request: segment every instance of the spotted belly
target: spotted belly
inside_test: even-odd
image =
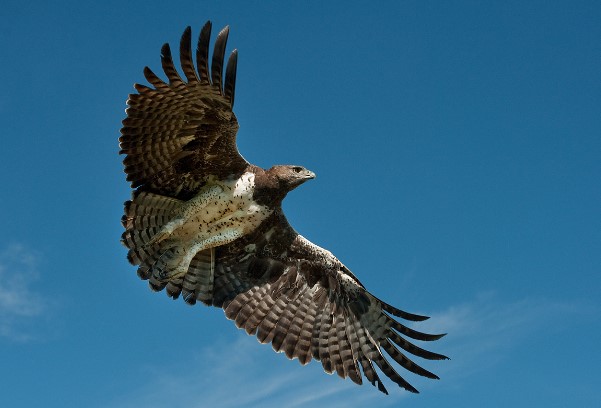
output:
[[[180,238],[185,241],[192,241],[205,240],[211,237],[223,237],[219,241],[224,240],[231,243],[232,238],[242,236],[252,232],[272,213],[272,210],[264,206],[257,205],[253,203],[239,207],[233,206],[227,202],[222,201],[201,211],[196,215],[192,217],[178,230],[171,237],[175,239]]]
[[[170,239],[191,244],[202,241],[213,246],[221,245],[253,231],[273,212],[270,208],[253,202],[254,182],[254,173],[245,173],[239,179],[227,182],[219,182],[203,188],[198,194],[175,211],[175,216],[170,223],[173,227],[170,232]]]

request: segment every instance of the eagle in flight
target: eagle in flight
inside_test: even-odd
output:
[[[436,375],[417,365],[405,353],[431,360],[447,359],[442,355],[420,348],[405,338],[427,341],[437,340],[444,335],[423,334],[396,320],[423,321],[427,317],[406,312],[387,304],[370,293],[347,267],[330,252],[308,241],[290,226],[282,210],[282,201],[289,192],[314,177],[314,173],[301,166],[278,165],[266,170],[247,162],[236,149],[236,134],[239,126],[233,110],[238,51],[231,52],[223,75],[224,56],[229,29],[225,28],[218,34],[209,65],[210,21],[201,30],[195,54],[196,69],[192,57],[190,26],[183,32],[179,52],[183,79],[175,68],[169,44],[161,48],[162,67],[167,77],[166,83],[146,67],[143,72],[151,87],[135,84],[136,93],[130,94],[119,142],[126,174],[133,190],[131,200],[125,201],[122,242],[128,249],[128,261],[138,266],[137,273],[156,291],[164,290],[173,300],[180,296],[191,305],[199,302],[224,309],[226,317],[262,343],[271,343],[273,349],[304,365],[313,359],[320,361],[325,371],[361,384],[364,377],[381,391],[388,394],[373,364],[395,383],[412,392],[418,392],[395,369],[389,360],[418,375],[438,379]]]

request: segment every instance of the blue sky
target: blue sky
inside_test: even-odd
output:
[[[89,407],[317,406],[508,407],[595,407],[600,405],[601,273],[601,4],[594,1],[329,2],[173,2],[27,2],[6,0],[0,16],[1,52],[0,126],[3,146],[0,163],[2,230],[0,244],[0,406]],[[134,82],[144,82],[142,68],[146,65],[160,72],[160,47],[165,41],[175,45],[187,24],[197,33],[208,18],[216,29],[231,25],[229,49],[240,49],[235,111],[240,122],[239,149],[248,160],[266,168],[277,163],[302,164],[319,176],[290,194],[283,205],[293,226],[306,237],[336,254],[374,294],[403,309],[433,316],[417,328],[450,334],[429,347],[452,358],[423,365],[441,376],[440,382],[406,375],[422,394],[412,395],[385,382],[392,394],[386,398],[369,385],[360,387],[324,373],[316,362],[303,368],[238,330],[218,309],[187,305],[150,291],[125,259],[126,251],[120,246],[122,202],[129,197],[117,144],[126,98]]]

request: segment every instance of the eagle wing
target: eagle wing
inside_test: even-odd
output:
[[[138,93],[129,95],[126,112],[128,117],[123,120],[120,141],[120,154],[126,154],[124,161],[127,178],[133,188],[181,199],[190,199],[210,177],[224,179],[229,176],[241,174],[248,164],[238,151],[236,146],[237,120],[232,111],[234,100],[237,59],[237,50],[232,51],[228,61],[224,81],[222,77],[225,49],[229,30],[226,26],[216,38],[211,66],[209,71],[209,46],[211,27],[210,20],[204,26],[200,34],[196,51],[197,70],[192,60],[190,26],[184,31],[180,44],[180,60],[185,80],[180,77],[174,65],[169,45],[165,44],[161,51],[161,60],[168,82],[164,82],[147,67],[143,70],[145,77],[153,87],[137,84],[133,85]]]
[[[444,336],[418,332],[397,321],[394,317],[412,321],[422,321],[428,317],[405,312],[380,300],[367,291],[351,271],[329,252],[306,240],[291,227],[280,208],[254,232],[227,245],[215,248],[212,256],[203,254],[206,263],[211,264],[212,274],[199,266],[204,262],[199,257],[197,269],[191,268],[189,275],[182,280],[167,284],[167,293],[175,298],[182,294],[187,303],[194,304],[198,298],[211,305],[223,308],[227,317],[250,335],[256,335],[260,343],[271,343],[275,352],[284,352],[289,359],[298,359],[303,366],[313,359],[321,361],[325,372],[335,372],[342,378],[350,377],[353,382],[361,385],[363,376],[381,391],[388,393],[377,372],[374,365],[395,383],[412,392],[419,392],[396,371],[384,352],[402,367],[416,374],[435,379],[439,378],[412,361],[404,352],[430,360],[447,359],[442,355],[425,350],[408,341],[405,337],[423,341],[434,341]],[[203,280],[200,275],[212,276],[211,298],[202,298]]]

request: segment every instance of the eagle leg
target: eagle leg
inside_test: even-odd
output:
[[[156,277],[161,282],[165,282],[182,275],[178,273],[181,267],[186,254],[185,248],[181,246],[173,246],[161,254],[155,261],[152,266],[152,275]]]
[[[169,237],[179,228],[184,225],[199,211],[207,206],[211,201],[215,199],[223,192],[223,188],[218,185],[212,185],[201,189],[199,193],[191,199],[183,203],[181,206],[174,210],[174,218],[164,225],[144,246],[149,247],[164,240]]]
[[[183,277],[188,271],[192,259],[201,251],[227,244],[244,235],[244,228],[224,228],[214,235],[208,237],[196,242],[188,248],[183,245],[174,245],[160,255],[158,259],[152,264],[152,274],[157,277],[160,282],[165,282]]]

